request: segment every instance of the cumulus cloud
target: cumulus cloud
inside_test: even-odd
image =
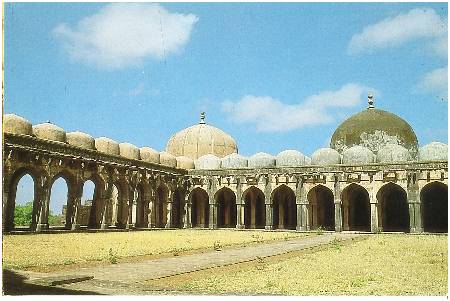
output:
[[[53,31],[54,35],[63,42],[64,49],[73,59],[105,68],[116,69],[140,64],[147,58],[162,60],[169,54],[179,52],[189,40],[194,25],[198,20],[197,15],[172,13],[157,4],[139,3],[113,3],[104,7],[97,13],[82,19],[73,28],[64,23],[58,25]]]
[[[326,124],[335,121],[333,109],[348,108],[357,105],[361,102],[363,94],[369,88],[356,84],[352,83],[343,86],[342,88],[336,91],[325,91],[308,97],[298,104],[286,104],[269,96],[259,96],[247,95],[236,101],[226,101],[222,103],[222,110],[229,115],[231,121],[238,123],[254,124],[257,130],[263,132],[284,132],[308,126]]]
[[[440,17],[433,9],[427,8],[413,9],[406,13],[402,13],[394,17],[387,18],[377,23],[367,26],[359,33],[353,35],[348,46],[348,53],[355,54],[362,52],[391,47],[395,47],[407,42],[424,38],[431,39],[435,49],[438,53],[442,54],[442,47],[447,44],[447,21]],[[445,50],[445,56],[448,54]]]
[[[448,100],[448,67],[443,68],[439,68],[431,71],[425,74],[419,84],[419,88],[425,91],[437,94],[436,95],[439,99]]]

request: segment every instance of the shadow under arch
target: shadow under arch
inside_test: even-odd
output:
[[[328,187],[319,184],[309,190],[307,196],[309,207],[309,221],[310,229],[313,230],[320,228],[328,230],[335,230],[335,215],[334,196],[332,191]]]
[[[197,187],[190,192],[189,196],[189,200],[191,204],[191,223],[192,227],[208,228],[209,224],[209,198],[207,193],[203,188]]]
[[[370,200],[369,195],[366,189],[358,184],[352,183],[343,190],[341,194],[342,205],[343,207],[342,213],[343,219],[343,230],[358,231],[371,231],[370,214]]]
[[[155,207],[156,213],[156,227],[159,228],[165,228],[167,223],[167,205],[169,194],[169,190],[168,188],[165,184],[161,183],[157,186],[155,195],[156,197]]]
[[[296,229],[297,221],[297,212],[296,199],[294,191],[290,188],[284,184],[281,185],[273,190],[271,197],[273,206],[273,221],[274,229]]]
[[[237,221],[236,199],[236,195],[229,187],[223,187],[217,191],[214,197],[215,201],[217,205],[217,228],[231,228],[236,227]]]
[[[383,231],[388,232],[394,231],[409,232],[410,230],[410,223],[409,208],[407,200],[407,193],[402,187],[397,184],[389,182],[381,187],[378,191],[376,196],[378,201],[379,228]]]
[[[420,192],[422,219],[423,230],[426,232],[448,233],[448,186],[445,184],[437,181],[429,183],[422,188]]]
[[[266,217],[265,216],[265,196],[262,190],[254,186],[250,186],[252,187],[247,188],[242,195],[242,199],[244,203],[244,222],[245,228],[250,229],[264,229]]]

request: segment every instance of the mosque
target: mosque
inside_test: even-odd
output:
[[[4,114],[3,169],[3,231],[20,231],[14,223],[14,214],[18,182],[25,175],[31,175],[34,185],[32,223],[21,231],[52,231],[48,223],[51,188],[55,180],[62,177],[67,183],[68,191],[65,209],[65,222],[61,230],[72,231],[119,229],[190,228],[222,228],[308,231],[313,230],[381,232],[448,232],[448,149],[446,143],[434,142],[420,147],[414,131],[408,123],[399,116],[374,107],[373,97],[369,95],[367,108],[344,121],[334,132],[329,148],[319,148],[309,157],[296,150],[285,150],[275,156],[265,153],[258,153],[249,157],[239,156],[237,143],[231,135],[205,122],[204,112],[199,123],[174,134],[168,141],[165,151],[159,152],[149,147],[137,147],[129,143],[120,143],[105,137],[94,138],[88,134],[80,132],[67,132],[50,122],[34,125],[22,117],[12,114]],[[92,201],[83,205],[81,199],[86,181],[92,181],[95,185]]]

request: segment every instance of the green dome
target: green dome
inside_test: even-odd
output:
[[[352,116],[346,120],[337,128],[332,137],[330,147],[341,153],[348,148],[356,145],[360,145],[369,148],[372,152],[376,153],[387,144],[397,144],[404,147],[410,151],[412,156],[417,155],[418,143],[417,138],[412,128],[406,121],[394,114],[383,110],[373,108],[369,108]]]

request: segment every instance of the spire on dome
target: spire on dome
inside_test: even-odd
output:
[[[370,92],[368,94],[368,109],[370,109],[374,108],[373,94],[374,93]]]
[[[200,115],[200,120],[199,124],[205,124],[205,112],[201,112]]]

